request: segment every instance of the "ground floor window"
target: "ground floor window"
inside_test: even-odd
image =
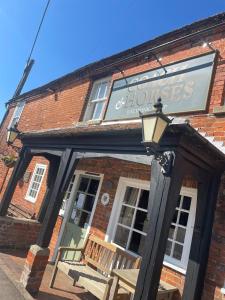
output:
[[[43,164],[36,164],[35,169],[32,176],[28,189],[25,199],[30,201],[34,203],[36,201],[41,185],[47,166]]]
[[[147,190],[135,188],[127,185],[124,197],[122,201],[122,205],[120,211],[119,218],[117,223],[117,227],[114,239],[114,242],[119,245],[126,249],[134,252],[140,255],[142,254],[146,233],[147,209],[148,203],[149,191]]]
[[[139,181],[122,178],[119,183],[115,201],[110,221],[108,230],[111,241],[125,249],[142,256],[146,233],[148,200],[149,196],[149,183],[143,184]],[[192,189],[183,187],[181,190],[173,220],[171,224],[165,255],[165,263],[170,264],[184,270],[186,269],[189,256],[191,242],[195,217],[196,201],[197,194],[195,189]]]

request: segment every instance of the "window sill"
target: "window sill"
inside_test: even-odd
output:
[[[176,266],[173,264],[166,261],[164,261],[163,264],[164,266],[174,270],[180,273],[181,274],[186,275],[186,270],[180,267]]]
[[[36,199],[32,199],[28,197],[25,197],[25,200],[30,202],[34,204],[36,201]]]
[[[102,120],[87,120],[89,121],[84,121],[76,123],[76,127],[88,127],[90,125],[98,125],[102,123]]]

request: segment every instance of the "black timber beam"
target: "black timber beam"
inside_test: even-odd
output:
[[[169,230],[175,210],[186,168],[184,159],[176,152],[174,164],[171,174],[167,176],[163,175],[161,166],[157,160],[153,160],[151,168],[151,179],[149,201],[149,210],[150,214],[147,231],[147,238],[146,236],[144,251],[139,275],[135,293],[134,300],[146,300],[148,299],[155,300],[157,295],[160,278]],[[180,167],[184,165],[184,169]]]
[[[204,282],[208,258],[211,239],[214,216],[221,175],[220,173],[216,173],[212,175],[201,179],[203,180],[198,183],[198,192],[197,203],[196,216],[191,247],[189,260],[186,275],[184,289],[182,297],[182,300],[197,300],[201,299],[202,294],[204,286]]]
[[[44,248],[49,246],[52,234],[59,212],[60,208],[62,204],[64,194],[68,186],[72,176],[75,170],[78,160],[76,160],[76,153],[69,149],[65,149],[61,158],[57,174],[56,179],[52,188],[47,209],[43,222],[40,232],[38,236],[37,243],[39,246]]]

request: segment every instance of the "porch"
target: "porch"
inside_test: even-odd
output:
[[[188,263],[182,300],[199,300],[202,296],[210,243],[214,213],[221,175],[224,170],[224,155],[212,145],[208,143],[188,124],[172,124],[169,128],[163,140],[159,151],[164,159],[172,157],[171,172],[162,172],[163,161],[154,158],[151,164],[151,183],[148,210],[150,215],[146,230],[147,234],[147,242],[143,249],[143,262],[141,266],[136,292],[135,299],[155,299],[159,283],[170,225],[175,211],[181,188],[185,176],[190,176],[196,183],[198,191],[196,220],[194,226],[194,231]],[[22,139],[24,146],[10,182],[2,201],[0,213],[3,217],[6,213],[17,182],[24,172],[32,157],[36,155],[42,155],[50,161],[50,167],[46,195],[39,216],[39,221],[42,225],[36,244],[38,245],[37,250],[29,251],[25,269],[26,288],[32,292],[34,287],[32,278],[39,279],[35,283],[36,293],[42,278],[35,278],[36,271],[35,260],[40,268],[37,272],[41,273],[45,268],[49,255],[48,248],[52,234],[62,202],[64,194],[81,157],[86,153],[99,153],[107,155],[114,154],[140,156],[145,154],[145,149],[141,143],[141,129],[137,126],[132,129],[119,127],[110,131],[102,127],[97,129],[93,132],[89,130],[73,129],[67,132],[50,132],[25,135]],[[144,285],[144,281],[150,283]],[[32,257],[31,262],[28,257]]]

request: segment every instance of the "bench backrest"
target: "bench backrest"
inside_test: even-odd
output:
[[[134,257],[134,256],[119,248],[112,244],[106,242],[98,238],[93,235],[89,235],[88,239],[87,239],[84,251],[84,259],[88,264],[95,268],[99,270],[106,275],[110,275],[113,268],[114,269],[122,269],[139,268],[140,264],[140,258]]]

